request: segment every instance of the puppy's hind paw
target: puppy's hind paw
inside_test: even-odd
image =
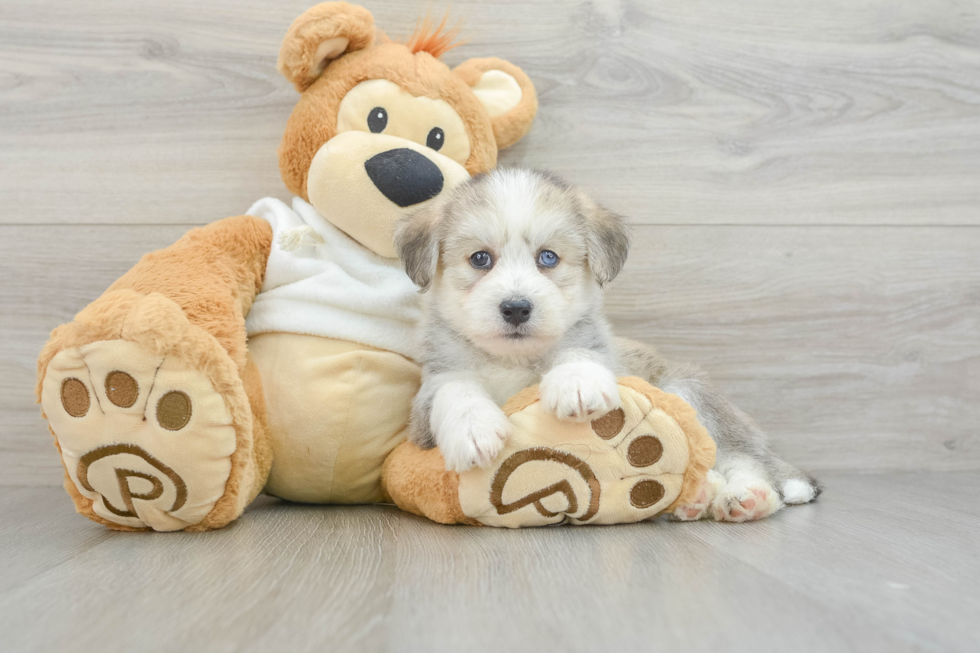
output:
[[[724,477],[714,470],[709,470],[696,498],[693,502],[676,507],[668,518],[674,521],[693,521],[711,517],[710,507],[724,487]]]
[[[714,519],[718,521],[735,522],[755,521],[771,515],[780,509],[783,505],[778,494],[769,484],[760,480],[753,483],[728,483],[715,499],[712,507]]]

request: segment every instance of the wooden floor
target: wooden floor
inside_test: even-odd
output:
[[[274,151],[297,95],[274,67],[285,28],[315,0],[0,0],[0,433],[0,651],[227,650],[611,651],[980,651],[980,525],[975,497],[980,481],[980,9],[977,0],[702,0],[453,0],[452,15],[467,18],[466,44],[444,57],[452,66],[469,57],[500,56],[524,68],[538,89],[541,108],[529,137],[501,155],[501,163],[554,169],[635,222],[637,239],[625,271],[610,288],[607,305],[617,333],[653,342],[672,358],[700,363],[792,462],[819,473],[829,488],[819,502],[752,525],[668,524],[513,532],[436,526],[388,508],[311,508],[260,500],[237,525],[211,534],[126,535],[111,533],[74,515],[60,485],[62,469],[33,399],[36,357],[50,330],[82,309],[146,252],[170,244],[191,227],[242,212],[261,196],[286,198]],[[402,39],[431,3],[426,0],[363,0],[383,30]]]
[[[969,498],[980,492],[980,473],[826,475],[827,492],[816,504],[788,509],[768,520],[748,525],[656,522],[614,527],[564,527],[519,531],[439,526],[388,507],[309,507],[262,500],[229,529],[203,534],[126,534],[110,532],[72,513],[69,500],[56,488],[13,488],[0,495],[0,651],[450,651],[769,652],[976,651],[980,638],[980,506]]]

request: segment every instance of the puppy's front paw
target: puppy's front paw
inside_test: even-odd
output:
[[[577,421],[592,421],[620,406],[620,395],[615,375],[606,367],[590,361],[582,361],[556,366],[543,377],[540,388],[543,405],[551,412],[561,419]]]
[[[500,408],[485,397],[470,397],[463,393],[453,396],[438,396],[433,406],[433,428],[437,444],[445,460],[447,471],[463,472],[474,467],[488,467],[503,448],[511,428],[510,422]]]
[[[506,417],[500,409],[493,404],[485,409],[475,409],[456,420],[444,423],[443,428],[449,432],[440,438],[439,446],[445,460],[447,470],[459,472],[463,472],[473,467],[486,467],[490,465],[503,448],[509,432],[510,425]]]

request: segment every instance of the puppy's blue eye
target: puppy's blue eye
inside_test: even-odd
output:
[[[493,261],[491,255],[485,251],[479,251],[471,255],[470,262],[473,267],[479,269],[489,269],[492,265]]]
[[[538,264],[544,267],[550,268],[556,266],[559,261],[559,258],[556,253],[550,250],[542,250],[538,256]]]

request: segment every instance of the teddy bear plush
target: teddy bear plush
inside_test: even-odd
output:
[[[417,292],[394,256],[393,227],[398,218],[495,165],[498,151],[515,143],[529,130],[538,105],[532,83],[518,67],[497,58],[471,59],[451,70],[439,57],[451,46],[452,33],[425,23],[407,43],[394,43],[378,32],[367,9],[334,1],[311,8],[292,23],[282,45],[277,67],[301,94],[287,124],[278,153],[283,182],[295,196],[291,206],[272,198],[259,201],[243,216],[225,219],[192,231],[170,247],[147,255],[70,323],[54,329],[39,358],[37,394],[65,469],[65,486],[79,513],[114,529],[205,530],[227,526],[261,492],[301,503],[374,503],[387,501],[440,522],[520,526],[560,522],[607,523],[648,518],[692,497],[713,461],[714,446],[688,405],[636,379],[622,379],[623,408],[590,424],[563,423],[541,411],[532,387],[507,405],[516,435],[491,469],[448,473],[437,451],[423,451],[404,441],[412,399],[420,384],[412,329],[419,316]]]

